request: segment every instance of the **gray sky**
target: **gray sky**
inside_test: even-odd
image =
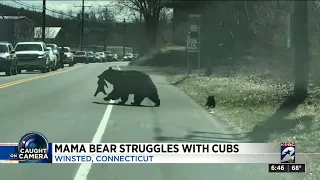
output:
[[[70,9],[74,10],[73,11],[73,12],[77,12],[81,11],[81,7],[73,7],[82,5],[82,0],[63,0],[65,1],[57,0],[47,0],[46,3],[47,8],[56,10],[57,11],[62,11],[65,13]],[[0,3],[6,5],[16,7],[18,8],[23,7],[26,9],[39,11],[40,13],[42,6],[42,0],[1,0]],[[108,6],[112,11],[116,11],[116,18],[119,22],[123,20],[123,18],[129,19],[130,17],[128,13],[120,13],[116,10],[118,6],[114,3],[116,2],[111,0],[107,0],[99,1],[100,0],[94,1],[89,1],[85,0],[85,6],[92,6],[92,8],[97,8],[100,6]],[[51,15],[52,15],[52,12],[46,12]],[[26,5],[30,6],[30,8],[29,8],[23,5]],[[17,3],[13,1],[17,1],[19,3]],[[88,7],[87,10],[89,10]]]

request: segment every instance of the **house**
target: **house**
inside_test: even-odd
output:
[[[65,34],[62,29],[61,27],[46,27],[45,30],[45,43],[53,43],[58,45],[59,46],[66,45],[66,39]],[[42,40],[42,27],[35,27],[34,30],[34,39],[37,40]]]
[[[5,41],[9,42],[14,45],[19,42],[24,41],[33,41],[34,39],[34,22],[26,17],[27,16],[1,16],[0,14],[0,41]]]

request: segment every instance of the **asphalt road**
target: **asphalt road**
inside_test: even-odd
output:
[[[23,134],[29,131],[39,131],[46,135],[50,142],[90,142],[94,139],[104,143],[116,142],[121,143],[169,142],[230,142],[234,141],[222,125],[180,90],[168,84],[164,77],[159,75],[151,75],[157,85],[161,101],[161,106],[157,108],[153,107],[140,107],[109,105],[103,101],[103,95],[93,96],[96,87],[97,75],[99,74],[111,65],[126,69],[125,63],[118,63],[90,64],[86,65],[81,64],[46,74],[42,74],[37,72],[9,77],[0,75],[0,142],[17,142]],[[132,180],[213,180],[229,180],[233,179],[242,180],[254,179],[261,180],[281,180],[292,179],[290,175],[271,174],[267,173],[267,165],[249,164],[92,164],[90,171],[82,170],[78,164],[19,165],[15,164],[0,164],[1,179],[21,180],[19,179],[36,180]],[[101,122],[104,118],[107,107],[112,111],[101,139],[94,137]],[[144,105],[152,105],[152,101],[144,100]],[[195,135],[192,139],[185,138],[188,135]],[[86,178],[80,174],[87,174]]]

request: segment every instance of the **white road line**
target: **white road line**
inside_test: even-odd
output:
[[[114,105],[108,105],[105,112],[103,117],[101,121],[93,138],[91,143],[100,143],[103,135],[106,129],[109,118],[110,118],[113,106]],[[87,177],[90,171],[92,164],[93,163],[82,163],[79,168],[74,178],[74,180],[87,180]],[[117,69],[120,70],[120,68],[121,67],[117,66]],[[110,103],[114,103],[113,99],[112,101],[111,99]]]

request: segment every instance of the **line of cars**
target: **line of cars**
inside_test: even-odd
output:
[[[73,66],[75,63],[70,48],[66,47],[63,48],[63,52],[56,44],[46,44],[43,42],[37,41],[39,42],[18,42],[14,48],[11,43],[5,42],[0,42],[0,72],[4,72],[8,76],[19,74],[23,70],[31,71],[35,70],[39,70],[43,73],[49,72],[51,71],[55,71],[60,68],[64,68],[64,64],[69,64],[69,66]]]
[[[31,71],[35,70],[39,70],[43,73],[54,71],[60,68],[64,68],[64,64],[68,64],[69,66],[73,66],[77,63],[83,63],[108,62],[117,61],[119,60],[118,56],[110,51],[95,52],[89,51],[73,51],[68,47],[59,47],[55,44],[47,44],[40,42],[18,42],[14,48],[11,43],[5,42],[0,42],[0,72],[4,72],[8,76],[19,74],[23,70]],[[126,53],[121,59],[125,61],[130,61],[138,57],[130,53]]]
[[[16,44],[14,49],[11,43],[5,42],[0,42],[0,71],[5,73],[8,76],[15,75],[19,73],[23,70],[31,71],[34,70],[41,70],[42,73],[47,72],[51,70],[53,71],[57,70],[57,58],[51,48],[46,47],[45,43],[41,42],[20,42]]]
[[[78,59],[75,61],[85,63],[108,62],[113,62],[121,60],[126,61],[130,61],[138,57],[138,54],[127,53],[120,59],[117,54],[113,53],[110,51],[102,51],[98,52],[88,51],[75,51],[73,52],[74,58]]]
[[[114,54],[110,51],[106,51],[96,52],[88,51],[87,54],[90,62],[111,62],[118,61],[118,57],[117,54]]]

